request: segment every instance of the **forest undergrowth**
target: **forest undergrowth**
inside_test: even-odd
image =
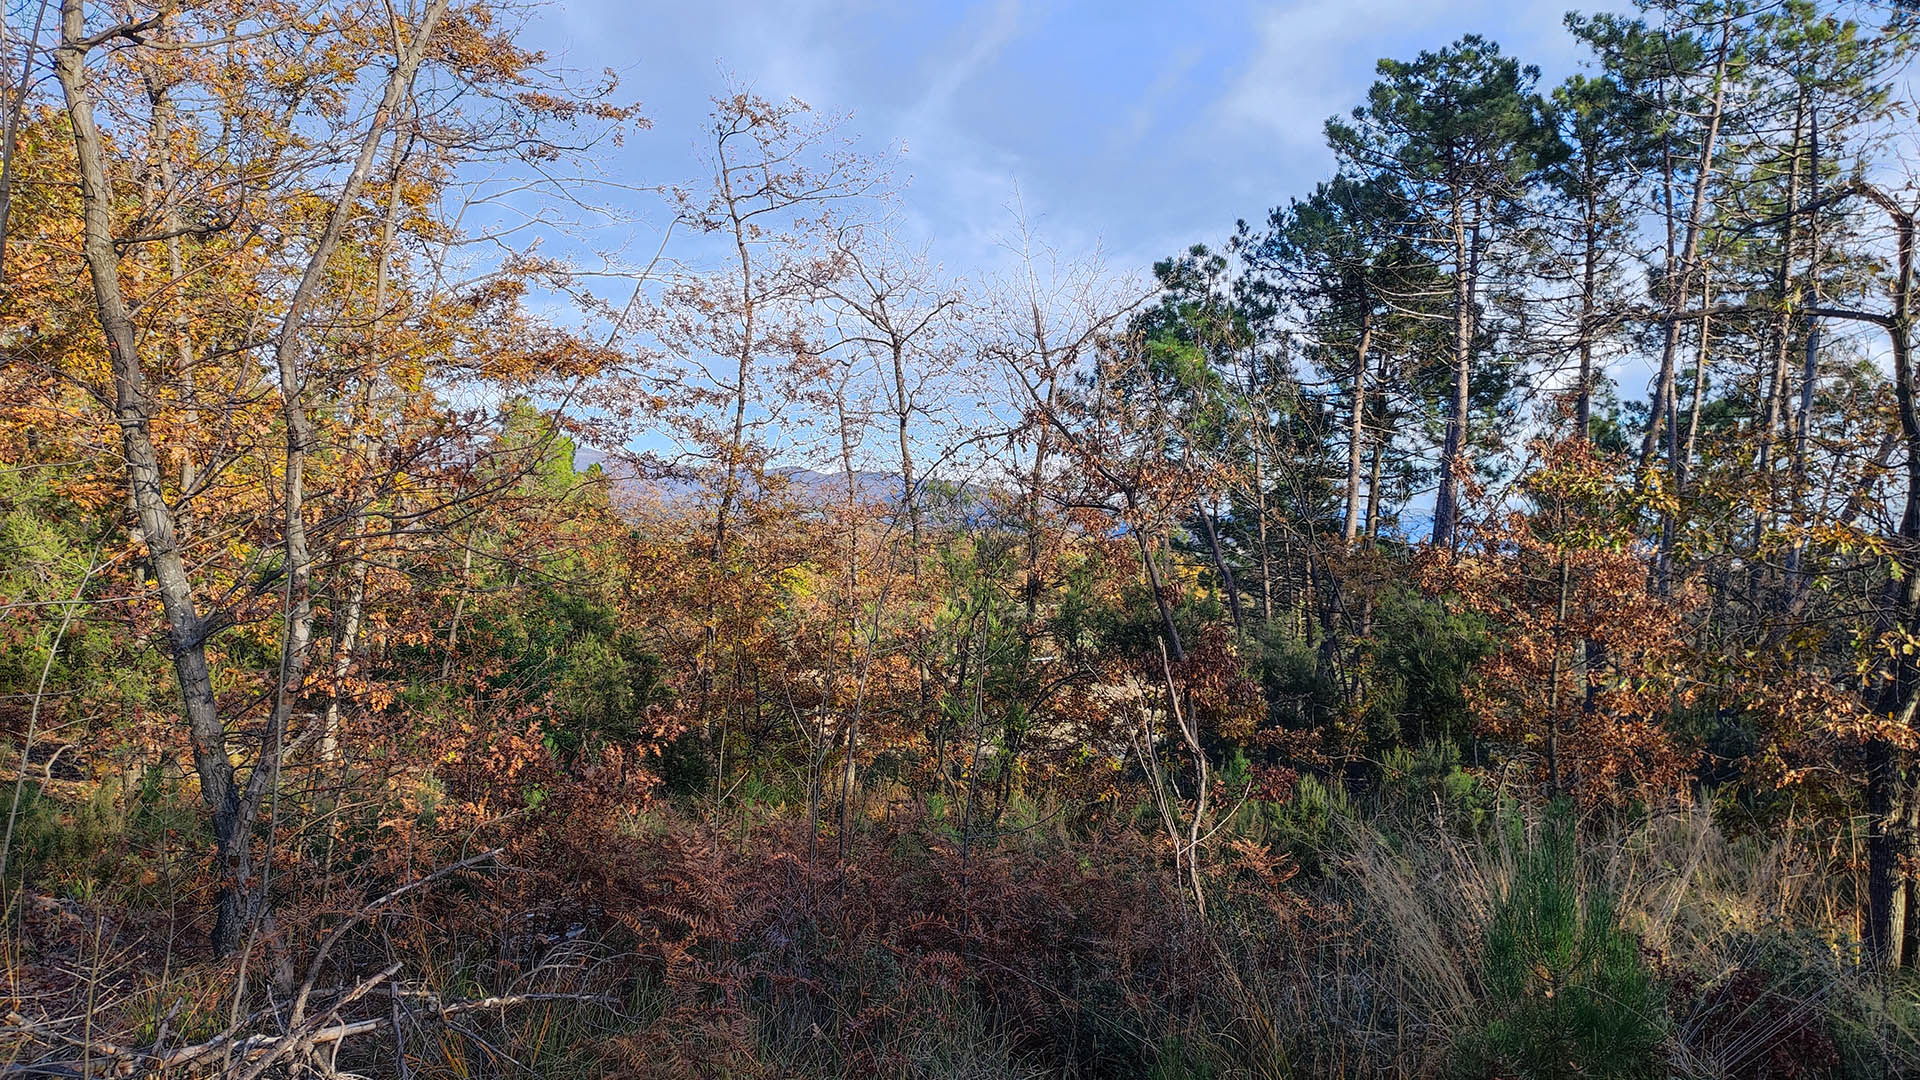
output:
[[[1738,809],[1678,806],[1592,821],[1564,803],[1528,810],[1440,756],[1400,754],[1365,795],[1304,780],[1287,801],[1246,800],[1221,827],[1220,857],[1205,869],[1206,916],[1172,879],[1147,806],[1118,803],[1089,814],[1024,794],[964,843],[953,816],[891,784],[861,790],[850,835],[808,835],[794,792],[767,788],[717,814],[695,802],[660,802],[635,815],[586,799],[530,808],[483,858],[425,845],[408,856],[428,883],[339,936],[316,982],[339,998],[353,972],[406,970],[370,993],[391,1000],[387,1025],[341,1043],[328,1065],[362,1075],[729,1077],[1352,1076],[1893,1077],[1920,1069],[1920,1011],[1911,974],[1862,968],[1854,916],[1861,875],[1832,872],[1858,854],[1827,849],[1798,827],[1724,828]],[[207,904],[175,849],[193,806],[153,786],[64,818],[31,804],[19,840],[37,865],[10,940],[12,992],[46,1010],[35,1024],[14,1013],[16,1069],[30,1051],[93,1046],[105,1070],[146,1067],[140,1047],[196,1047],[234,1029],[233,969],[205,952]],[[362,895],[283,906],[280,933],[306,943]],[[273,980],[272,942],[240,961],[263,986]]]

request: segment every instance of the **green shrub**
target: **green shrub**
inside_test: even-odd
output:
[[[1329,715],[1337,700],[1337,689],[1322,673],[1319,655],[1314,645],[1278,628],[1270,628],[1261,634],[1253,660],[1253,672],[1261,684],[1268,704],[1269,723],[1283,728],[1298,729],[1319,722]]]
[[[1491,644],[1483,618],[1438,599],[1430,599],[1411,589],[1395,588],[1383,593],[1376,615],[1368,671],[1369,690],[1363,721],[1370,737],[1379,745],[1423,746],[1436,741],[1464,743],[1470,739],[1473,725],[1464,690],[1470,667],[1489,652]]]
[[[1249,799],[1240,809],[1233,823],[1233,833],[1286,853],[1309,877],[1319,877],[1338,856],[1342,842],[1336,827],[1341,820],[1353,818],[1355,807],[1338,779],[1324,781],[1310,773],[1302,773],[1290,799],[1279,802]],[[1236,765],[1244,772],[1244,762],[1228,762],[1229,782]],[[1235,790],[1230,781],[1226,789]]]
[[[1524,847],[1511,888],[1497,908],[1484,937],[1485,1017],[1480,1027],[1461,1040],[1456,1064],[1462,1077],[1605,1078],[1623,1079],[1662,1076],[1660,1049],[1665,1037],[1661,993],[1641,958],[1636,940],[1615,923],[1614,899],[1594,889],[1581,896],[1571,811],[1562,803],[1554,807],[1531,844]]]
[[[1471,836],[1492,818],[1499,800],[1493,790],[1480,778],[1463,767],[1457,745],[1443,740],[1414,749],[1403,747],[1390,748],[1379,764],[1378,810],[1403,820],[1431,820],[1438,811],[1443,825],[1455,835]]]

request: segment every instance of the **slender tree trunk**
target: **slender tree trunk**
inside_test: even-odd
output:
[[[1757,455],[1757,467],[1766,495],[1757,514],[1754,539],[1756,554],[1770,527],[1779,498],[1776,490],[1777,454],[1787,416],[1788,373],[1794,321],[1791,274],[1798,234],[1799,214],[1792,212],[1800,203],[1800,149],[1804,125],[1804,97],[1796,114],[1790,150],[1785,204],[1789,211],[1782,220],[1774,285],[1775,310],[1772,331],[1771,363],[1762,408],[1764,424]]]
[[[1244,636],[1245,629],[1237,584],[1231,569],[1227,563],[1219,539],[1218,531],[1212,512],[1203,505],[1197,505],[1196,510],[1203,522],[1211,558],[1220,577],[1237,635]]]
[[[1810,313],[1805,320],[1805,341],[1799,400],[1794,422],[1794,447],[1789,474],[1789,489],[1796,502],[1806,498],[1811,441],[1812,416],[1819,376],[1818,365],[1821,336],[1819,318]],[[1818,216],[1809,217],[1807,287],[1813,306],[1817,307],[1821,300]],[[1816,204],[1820,197],[1818,119],[1810,97],[1808,103],[1809,198]],[[1790,594],[1797,590],[1801,561],[1806,545],[1804,535],[1796,538],[1785,560]]]
[[[363,625],[370,570],[366,563],[367,504],[350,490],[346,496],[354,501],[347,528],[347,553],[344,572],[348,578],[347,601],[336,630],[329,697],[318,756],[329,763],[337,757],[343,701],[341,688],[352,669]],[[369,322],[369,347],[378,349],[385,317],[406,160],[412,143],[405,148],[395,145],[389,181],[389,196],[384,217]],[[377,374],[368,371],[363,377],[357,413],[351,426],[354,450],[363,455],[367,448],[363,432],[371,406]]]
[[[23,55],[18,83],[6,90],[4,126],[0,130],[0,285],[6,284],[5,253],[16,167],[17,130],[32,83],[33,61],[39,50],[41,33],[48,6],[47,0],[39,0],[32,37],[23,39]]]
[[[1473,306],[1475,293],[1466,213],[1460,197],[1456,192],[1452,205],[1453,258],[1455,262],[1453,385],[1441,458],[1439,486],[1436,495],[1431,537],[1433,548],[1450,550],[1454,544],[1458,516],[1458,472],[1462,468],[1467,436],[1473,345]]]
[[[1701,234],[1724,106],[1726,75],[1731,53],[1731,15],[1722,23],[1722,39],[1717,55],[1706,129],[1696,164],[1691,206],[1676,266],[1671,264],[1660,369],[1639,456],[1639,464],[1643,477],[1658,446],[1674,389],[1674,373],[1679,335],[1679,317],[1688,302]]]
[[[1810,314],[1805,319],[1805,347],[1799,400],[1793,427],[1794,451],[1790,472],[1795,492],[1803,485],[1806,479],[1812,411],[1818,383],[1818,362],[1820,342],[1819,318]],[[1808,243],[1807,291],[1814,307],[1821,301],[1818,216],[1809,216],[1807,231]],[[1810,201],[1817,203],[1820,198],[1819,169],[1818,119],[1808,102],[1808,184]],[[1790,195],[1789,208],[1798,205]]]
[[[1593,343],[1597,304],[1598,258],[1598,212],[1594,193],[1597,181],[1593,174],[1592,154],[1588,152],[1587,157],[1582,236],[1583,254],[1581,295],[1577,345],[1578,357],[1578,377],[1574,413],[1574,436],[1584,442],[1590,438],[1593,382]]]
[[[1374,442],[1369,469],[1369,478],[1367,502],[1365,517],[1365,534],[1370,544],[1378,540],[1381,516],[1381,484],[1384,462],[1385,440],[1376,438]]]
[[[1261,392],[1257,350],[1249,345],[1249,362],[1247,375],[1248,399],[1257,411],[1257,419],[1251,430],[1251,443],[1254,471],[1254,503],[1256,540],[1259,550],[1262,627],[1270,626],[1273,616],[1273,596],[1272,565],[1267,516],[1267,484],[1265,464],[1265,449],[1268,416],[1264,396]]]
[[[1351,400],[1348,435],[1347,474],[1343,541],[1349,550],[1353,547],[1361,525],[1361,478],[1365,438],[1365,419],[1368,393],[1366,380],[1373,329],[1373,315],[1370,300],[1363,299],[1362,326],[1351,374]]]
[[[1867,745],[1868,873],[1868,913],[1865,937],[1868,952],[1886,966],[1911,965],[1915,959],[1904,952],[1910,914],[1906,901],[1917,837],[1911,824],[1917,798],[1916,775],[1907,754],[1889,738],[1875,737]],[[1892,312],[1886,323],[1892,349],[1897,413],[1907,455],[1905,504],[1899,533],[1902,561],[1909,561],[1920,546],[1920,407],[1912,354],[1912,295],[1914,280],[1915,215],[1886,201],[1881,202],[1896,222],[1897,259]],[[1920,662],[1903,650],[1895,650],[1892,675],[1882,689],[1877,710],[1899,727],[1911,727],[1920,698]],[[1908,573],[1894,583],[1894,625],[1910,634],[1920,633],[1920,576]]]
[[[1044,320],[1036,298],[1031,298],[1030,305],[1033,339],[1041,361],[1041,370],[1047,383],[1047,391],[1041,406],[1046,415],[1039,418],[1034,459],[1028,478],[1026,497],[1026,560],[1024,590],[1026,624],[1030,634],[1038,622],[1038,605],[1042,586],[1041,553],[1043,524],[1041,514],[1042,493],[1052,430],[1050,418],[1056,405],[1056,383],[1052,371],[1052,359]]]
[[[210,809],[225,876],[214,928],[215,951],[228,954],[244,939],[255,903],[250,834],[263,797],[277,783],[284,732],[304,670],[311,630],[310,571],[304,515],[304,456],[312,439],[296,363],[305,318],[400,93],[425,55],[426,42],[447,2],[435,0],[396,65],[357,158],[282,319],[275,352],[288,431],[283,496],[287,621],[275,706],[256,761],[242,790],[227,752],[225,727],[215,704],[205,648],[209,624],[200,617],[179,547],[175,513],[167,502],[151,432],[151,402],[137,353],[137,334],[119,279],[119,257],[112,235],[113,198],[106,171],[103,138],[97,127],[86,57],[90,48],[82,0],[62,0],[62,33],[53,64],[67,104],[79,173],[83,216],[83,247],[114,374],[116,416],[121,428],[131,496],[159,592],[203,796]]]
[[[849,642],[858,639],[857,619],[860,572],[858,522],[858,487],[854,469],[855,455],[854,425],[847,406],[846,379],[836,387],[835,402],[840,438],[840,454],[845,484],[845,516],[847,539],[846,607],[849,614]],[[857,705],[847,716],[839,821],[839,851],[845,855],[852,815],[852,798],[857,778],[857,752],[859,729],[859,709]]]
[[[211,682],[204,640],[214,629],[201,616],[178,544],[174,511],[165,498],[163,476],[151,438],[152,403],[138,355],[135,326],[119,280],[118,256],[112,236],[113,197],[106,169],[104,141],[96,125],[90,77],[85,65],[88,49],[82,0],[62,0],[62,40],[54,55],[54,70],[63,90],[76,154],[83,226],[82,249],[95,294],[96,312],[104,332],[114,383],[114,406],[140,542],[144,545],[167,626],[167,642],[186,715],[191,748],[203,798],[210,811],[226,881],[218,903],[216,945],[235,940],[249,861],[245,833],[239,824],[239,792]]]
[[[914,575],[918,579],[921,561],[921,520],[916,478],[909,436],[912,401],[905,374],[904,343],[896,335],[891,342],[892,365],[895,388],[897,434],[901,476],[903,506],[909,523],[912,553],[911,562]]]
[[[1135,540],[1162,625],[1163,632],[1174,661],[1185,660],[1185,653],[1176,622],[1166,594],[1161,575],[1139,518],[1137,503],[1132,490],[1124,492],[1128,512],[1126,523]]]
[[[1571,587],[1570,562],[1564,550],[1559,557],[1558,580],[1558,599],[1549,672],[1549,701],[1547,721],[1547,752],[1549,776],[1548,794],[1550,799],[1558,799],[1564,791],[1559,748],[1561,720],[1559,707],[1560,703],[1562,674],[1562,638],[1567,620]]]
[[[739,473],[745,458],[745,416],[751,396],[757,322],[754,267],[749,246],[749,226],[742,215],[740,203],[733,190],[731,170],[723,141],[718,150],[717,171],[723,197],[726,202],[739,273],[742,331],[736,362],[736,383],[733,389],[733,407],[728,441],[723,451],[725,468],[721,498],[716,510],[713,543],[713,558],[718,561],[724,558],[729,517],[739,493],[740,481]]]
[[[164,242],[169,282],[180,283],[185,275],[172,147],[176,109],[172,96],[173,78],[163,63],[147,57],[139,66],[149,101],[151,170],[158,183],[151,186],[144,213],[156,214],[167,237]],[[176,306],[171,319],[174,338],[175,363],[174,379],[184,406],[189,431],[198,426],[194,398],[195,351],[191,339],[190,315],[184,306]],[[191,492],[198,476],[191,446],[181,446],[180,491]],[[152,34],[164,40],[171,40],[167,20],[171,12],[163,8]],[[191,521],[183,516],[177,522],[184,535],[190,533]]]
[[[1692,463],[1696,455],[1704,398],[1707,387],[1707,373],[1711,358],[1711,317],[1704,309],[1699,321],[1695,368],[1686,436],[1675,469],[1676,493],[1682,493],[1690,484]],[[1710,308],[1712,297],[1710,273],[1703,270],[1702,299],[1703,308]]]
[[[427,51],[428,43],[449,0],[433,0],[397,58],[356,158],[287,306],[277,337],[275,355],[286,432],[282,516],[286,611],[281,663],[273,713],[262,743],[262,757],[249,775],[243,810],[249,826],[267,793],[275,788],[284,762],[285,739],[293,713],[304,692],[311,658],[313,562],[306,521],[305,465],[318,443],[308,408],[306,377],[300,366],[300,355],[307,347],[305,327],[335,251],[401,101]],[[248,906],[256,910],[264,897],[251,895]],[[241,943],[236,937],[223,947],[229,949]]]

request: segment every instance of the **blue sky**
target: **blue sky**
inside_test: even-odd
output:
[[[561,65],[592,74],[609,67],[622,77],[621,97],[639,100],[655,126],[602,157],[610,177],[634,185],[690,180],[708,100],[732,77],[766,97],[794,96],[849,117],[848,128],[870,153],[899,149],[908,221],[951,272],[970,277],[989,273],[1001,259],[1016,191],[1044,240],[1066,255],[1102,249],[1116,269],[1139,267],[1196,241],[1218,243],[1236,221],[1307,191],[1332,168],[1320,134],[1325,118],[1359,103],[1382,56],[1406,57],[1474,31],[1496,39],[1510,54],[1541,67],[1546,85],[1577,69],[1584,57],[1562,27],[1564,3],[1517,0],[1224,0],[1187,4],[1081,0],[784,0],[674,0],[668,3],[560,0],[534,11],[524,39]],[[664,217],[645,196],[633,195],[633,248],[647,247],[646,224]],[[1583,10],[1627,5],[1617,0]]]

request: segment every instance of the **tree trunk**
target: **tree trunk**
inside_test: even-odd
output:
[[[1431,536],[1432,547],[1451,550],[1455,541],[1455,528],[1458,517],[1458,471],[1462,466],[1470,401],[1473,325],[1474,285],[1465,210],[1457,193],[1452,204],[1452,225],[1455,271],[1454,313],[1453,386],[1441,456],[1439,485],[1436,495]]]
[[[1360,490],[1365,438],[1365,416],[1367,397],[1366,375],[1373,330],[1373,318],[1370,301],[1363,299],[1362,326],[1351,375],[1351,401],[1348,436],[1347,475],[1343,540],[1349,550],[1353,547],[1361,524],[1361,499]]]
[[[1701,233],[1724,105],[1726,75],[1731,49],[1730,15],[1722,23],[1722,39],[1717,56],[1706,129],[1696,165],[1690,212],[1676,265],[1671,266],[1660,369],[1639,456],[1639,464],[1643,477],[1659,444],[1663,424],[1674,389],[1674,372],[1679,336],[1679,317],[1688,302]]]
[[[1805,322],[1805,342],[1799,401],[1794,420],[1794,447],[1789,473],[1789,489],[1794,499],[1801,500],[1807,489],[1812,415],[1818,382],[1818,364],[1821,334],[1818,316],[1809,314]],[[1814,306],[1821,302],[1818,215],[1808,221],[1808,251],[1807,289]],[[1816,204],[1820,198],[1819,169],[1818,118],[1810,98],[1807,107],[1808,121],[1809,197]],[[1785,560],[1789,595],[1797,589],[1801,562],[1807,543],[1803,536],[1796,539]]]
[[[903,506],[909,523],[912,553],[911,562],[916,580],[920,570],[921,522],[917,488],[909,437],[909,426],[912,407],[904,371],[904,344],[896,335],[891,342],[892,361],[897,409],[897,433],[900,464]]]
[[[739,472],[745,457],[745,414],[750,397],[754,362],[757,309],[753,263],[749,246],[749,226],[742,215],[739,198],[734,194],[725,145],[722,141],[717,152],[717,174],[728,212],[740,276],[740,289],[742,330],[736,362],[736,383],[733,389],[733,410],[728,441],[723,450],[725,468],[721,498],[716,510],[712,554],[716,563],[724,558],[728,523],[734,502],[739,496]]]
[[[1916,838],[1912,822],[1917,796],[1915,771],[1893,739],[1876,736],[1867,746],[1868,872],[1868,911],[1865,940],[1869,954],[1887,967],[1911,964],[1914,958],[1904,954],[1909,913],[1906,901]],[[1920,546],[1920,407],[1917,403],[1911,339],[1915,215],[1891,204],[1891,199],[1882,202],[1896,222],[1897,260],[1892,313],[1886,324],[1892,346],[1897,414],[1907,454],[1905,505],[1901,523],[1899,557],[1908,563]],[[1889,723],[1910,728],[1920,696],[1920,663],[1903,649],[1894,650],[1893,674],[1884,687],[1876,707]],[[1920,576],[1909,573],[1895,584],[1894,625],[1908,634],[1920,633]]]
[[[4,126],[0,130],[0,286],[5,283],[5,253],[16,167],[17,129],[33,84],[33,67],[48,6],[47,0],[42,0],[38,5],[32,37],[26,40],[23,60],[18,83],[6,90]]]
[[[1590,438],[1593,379],[1593,340],[1597,301],[1598,253],[1598,212],[1596,203],[1593,153],[1585,154],[1586,172],[1582,234],[1583,252],[1581,297],[1577,344],[1578,358],[1578,380],[1574,411],[1574,437],[1584,442]]]
[[[1222,588],[1228,602],[1229,610],[1237,635],[1244,636],[1244,623],[1236,581],[1225,559],[1213,514],[1204,505],[1197,505],[1196,509],[1204,525],[1211,559],[1221,579]]]
[[[113,196],[105,167],[105,149],[95,119],[90,78],[86,68],[85,21],[82,0],[62,0],[62,40],[53,57],[55,74],[62,87],[74,143],[83,217],[83,249],[112,368],[115,418],[120,429],[130,497],[167,626],[167,642],[186,715],[191,749],[203,799],[210,811],[226,881],[217,904],[215,943],[223,951],[236,941],[248,863],[244,829],[237,827],[239,793],[226,745],[226,733],[216,705],[205,648],[209,625],[202,619],[178,543],[174,512],[166,499],[151,430],[152,404],[138,356],[135,326],[118,277],[118,255],[112,237]]]
[[[204,645],[209,625],[200,618],[179,548],[175,515],[167,503],[151,433],[151,403],[138,357],[136,330],[118,276],[119,256],[112,237],[113,201],[85,63],[89,48],[82,0],[62,0],[62,35],[54,60],[73,132],[83,208],[83,247],[114,374],[116,417],[120,424],[131,495],[159,592],[203,797],[210,809],[225,879],[217,904],[213,945],[222,956],[235,950],[245,938],[259,900],[252,872],[251,832],[265,794],[278,783],[285,730],[304,680],[311,637],[310,558],[305,521],[304,460],[313,440],[297,358],[302,347],[304,323],[398,100],[425,56],[427,43],[448,1],[433,0],[389,75],[381,102],[283,316],[275,349],[288,447],[282,492],[286,622],[274,708],[244,789],[238,785],[213,693]]]
[[[1707,372],[1711,356],[1711,316],[1703,310],[1698,325],[1695,372],[1690,405],[1687,431],[1683,446],[1675,464],[1676,495],[1682,493],[1689,484],[1691,464],[1696,454],[1704,396],[1707,386]],[[1703,272],[1702,297],[1703,308],[1710,307],[1712,297],[1710,276]]]
[[[1038,604],[1042,588],[1041,553],[1042,536],[1041,501],[1051,434],[1051,416],[1056,404],[1056,386],[1052,370],[1052,358],[1043,317],[1036,297],[1030,297],[1030,311],[1035,348],[1040,357],[1042,376],[1047,382],[1047,393],[1040,406],[1046,415],[1039,418],[1034,459],[1029,475],[1026,495],[1026,558],[1024,590],[1026,625],[1030,634],[1038,622]]]
[[[1365,534],[1370,544],[1378,540],[1381,516],[1381,485],[1384,461],[1385,439],[1375,439],[1370,464],[1367,503],[1365,517]]]
[[[1796,115],[1790,153],[1785,204],[1789,210],[1781,225],[1780,248],[1774,276],[1774,312],[1771,358],[1762,408],[1763,428],[1757,454],[1757,467],[1766,495],[1756,518],[1754,540],[1756,556],[1770,527],[1778,500],[1775,483],[1777,451],[1786,419],[1786,399],[1788,392],[1788,364],[1794,320],[1791,287],[1791,276],[1799,215],[1792,212],[1800,203],[1799,149],[1804,125],[1804,98]]]
[[[1260,393],[1257,350],[1250,346],[1247,378],[1249,399],[1258,410],[1258,419],[1251,433],[1251,443],[1254,471],[1254,500],[1256,541],[1259,549],[1262,627],[1270,626],[1273,616],[1273,600],[1272,563],[1267,520],[1267,488],[1264,446],[1266,441],[1268,416],[1264,396]]]
[[[1129,490],[1125,494],[1127,509],[1126,525],[1135,538],[1139,553],[1162,625],[1167,644],[1176,662],[1185,659],[1185,652],[1156,561],[1139,520],[1138,507],[1133,492]]]
[[[337,758],[343,701],[340,687],[351,672],[363,624],[369,572],[366,560],[367,503],[357,499],[349,516],[345,573],[348,578],[347,603],[336,627],[330,691],[318,756],[329,763]],[[369,321],[369,347],[378,350],[385,313],[406,159],[412,143],[404,150],[396,146],[393,156],[386,213],[381,228],[381,240]],[[358,415],[350,425],[356,449],[366,450],[363,432],[366,417],[370,412],[376,376],[370,371],[364,375],[358,405]],[[355,499],[355,493],[349,490],[348,499]]]

